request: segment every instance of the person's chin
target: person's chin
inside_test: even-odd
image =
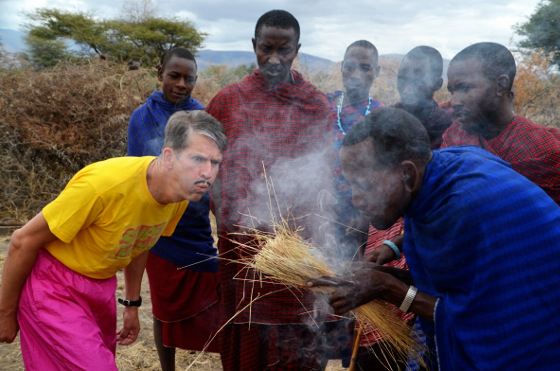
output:
[[[282,72],[268,72],[268,71],[263,74],[263,76],[269,84],[279,84],[285,81],[286,81],[286,74]]]
[[[188,199],[191,202],[196,202],[200,201],[206,192],[194,192],[196,193],[192,193]]]
[[[379,216],[375,216],[367,215],[367,217],[369,220],[371,225],[376,229],[381,230],[385,230],[391,227],[394,223],[389,221],[385,218]]]

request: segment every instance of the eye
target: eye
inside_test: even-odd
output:
[[[352,63],[344,63],[342,67],[343,72],[351,72],[355,70],[356,66]]]
[[[289,55],[292,51],[294,49],[290,48],[281,48],[280,50],[280,54],[285,55]]]
[[[369,72],[373,70],[373,67],[370,65],[362,65],[361,64],[360,69],[365,72]]]

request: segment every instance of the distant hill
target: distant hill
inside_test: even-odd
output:
[[[230,67],[236,67],[242,65],[247,65],[256,64],[256,58],[254,52],[244,51],[218,51],[205,49],[197,52],[196,58],[199,69],[203,70],[211,65],[226,65]],[[303,53],[299,53],[300,63],[304,65],[313,71],[320,71],[327,72],[334,62],[326,59]]]
[[[250,65],[256,62],[255,54],[251,51],[219,51],[204,49],[197,52],[196,58],[199,69],[203,70],[212,65],[226,65],[230,67],[236,67],[242,65]],[[26,46],[22,39],[25,32],[0,28],[0,41],[8,52],[21,52],[25,50]],[[299,53],[299,62],[311,71],[316,72],[329,72],[333,65],[337,63],[324,58],[317,57],[306,53]],[[400,62],[404,55],[400,54],[388,54],[379,56],[381,58],[398,60]],[[446,77],[447,68],[450,60],[444,59],[444,65],[443,76]]]

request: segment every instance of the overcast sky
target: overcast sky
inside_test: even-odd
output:
[[[438,49],[445,58],[450,59],[460,50],[473,43],[483,41],[497,42],[512,48],[519,39],[511,27],[517,23],[526,21],[528,16],[534,12],[540,0],[423,0],[419,1],[393,0],[259,0],[153,0],[158,6],[157,16],[186,18],[192,21],[199,30],[209,34],[202,48],[216,50],[233,50],[252,51],[251,40],[257,18],[270,9],[284,9],[292,13],[300,22],[301,32],[301,52],[336,61],[341,60],[346,46],[355,40],[365,39],[374,43],[381,54],[404,53],[418,45],[429,45]],[[42,7],[88,12],[100,19],[118,19],[122,8],[123,0],[0,0],[0,28],[19,30],[23,21],[22,11],[30,11]]]

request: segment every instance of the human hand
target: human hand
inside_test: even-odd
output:
[[[396,259],[396,256],[393,250],[389,246],[385,245],[381,245],[381,246],[374,250],[369,254],[365,256],[365,260],[369,262],[378,263],[376,264],[382,265],[390,262]]]
[[[19,326],[17,320],[16,312],[14,309],[13,313],[4,313],[4,311],[0,311],[0,343],[12,343],[16,337],[19,330]]]
[[[395,278],[387,273],[380,271],[378,265],[374,263],[365,263],[361,262],[358,264],[353,264],[354,269],[352,274],[344,277],[322,277],[308,282],[306,286],[311,287],[327,286],[332,287],[336,290],[329,296],[329,302],[333,309],[335,314],[341,315],[376,298],[383,298],[387,287],[386,282]]]
[[[133,343],[137,339],[140,329],[140,325],[138,317],[138,307],[125,307],[123,311],[123,327],[118,331],[117,336],[117,341],[119,345],[129,345]]]
[[[388,246],[383,244],[376,249],[370,254],[366,258],[367,261],[374,262],[380,265],[383,265],[397,259],[395,252]],[[391,240],[397,247],[402,252],[403,241],[404,239],[402,234],[401,234]]]

